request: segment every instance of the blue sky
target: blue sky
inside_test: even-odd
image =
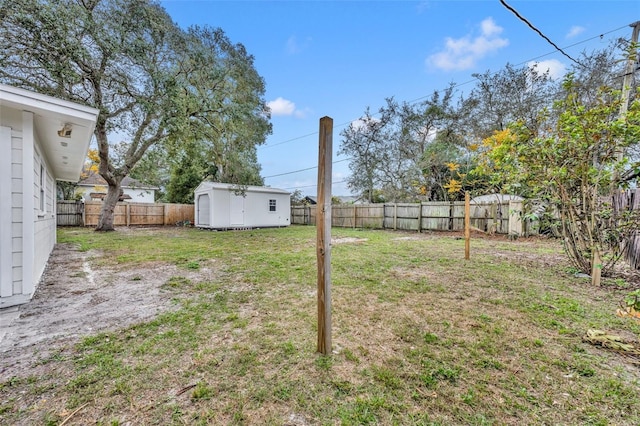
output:
[[[255,58],[255,67],[266,82],[266,98],[272,111],[273,133],[257,151],[266,185],[293,191],[298,188],[306,195],[316,195],[319,118],[330,115],[334,121],[333,146],[333,195],[349,195],[344,181],[349,174],[348,161],[337,155],[340,145],[340,131],[363,114],[367,106],[374,111],[385,104],[385,98],[393,96],[398,101],[413,101],[447,87],[450,82],[460,84],[460,92],[472,88],[472,74],[500,70],[508,63],[517,65],[540,61],[560,77],[570,61],[502,5],[499,0],[453,1],[268,1],[166,0],[160,2],[180,26],[205,25],[222,28],[234,43],[242,43]],[[581,51],[607,47],[612,39],[631,36],[630,24],[640,19],[640,1],[593,0],[571,1],[527,1],[505,0],[516,10],[571,56],[578,56]],[[304,172],[288,173],[309,168]]]

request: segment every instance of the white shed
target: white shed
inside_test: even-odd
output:
[[[236,191],[237,185],[225,183],[203,182],[195,190],[195,226],[200,228],[221,229],[251,228],[262,227],[285,227],[290,225],[290,193],[284,190],[266,187],[252,186],[247,186],[243,194]]]
[[[56,240],[56,180],[78,181],[84,163],[99,111],[89,107],[5,85],[0,85],[0,308],[26,303],[33,296]]]

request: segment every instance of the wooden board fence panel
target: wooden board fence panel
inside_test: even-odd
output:
[[[462,215],[458,214],[458,218],[464,219],[464,203],[438,202],[421,203],[421,229],[445,231],[458,230],[462,229],[455,229],[455,208],[457,204],[461,209]]]
[[[290,222],[291,224],[310,225],[315,225],[315,206],[303,205],[296,205],[291,207],[291,213]],[[311,215],[313,211],[313,216]]]
[[[354,205],[336,205],[332,207],[332,226],[337,227],[356,227],[357,209]]]
[[[153,225],[157,226],[168,225],[176,225],[193,224],[195,215],[194,209],[194,205],[184,204],[129,203],[118,203],[115,208],[114,213],[114,226],[146,226]],[[102,201],[90,201],[83,203],[84,211],[84,220],[76,224],[76,226],[97,226],[102,206]],[[68,202],[59,201],[57,204],[59,209]],[[57,220],[61,220],[59,215]]]
[[[421,205],[414,203],[394,203],[394,204],[385,204],[383,227],[389,229],[412,230],[419,231],[421,223]]]
[[[190,204],[164,204],[165,210],[165,216],[164,225],[170,225],[185,224],[187,225],[195,223],[195,210],[194,205]]]
[[[125,206],[125,213],[127,216],[127,224],[132,226],[151,225],[164,225],[164,205],[141,203],[130,203]]]
[[[418,231],[424,230],[447,231],[463,231],[465,214],[464,202],[425,202],[421,203],[401,203],[332,205],[332,226],[339,227],[346,227],[407,230]],[[509,203],[473,203],[471,207],[471,226],[485,232],[508,234],[511,216],[509,209]],[[315,225],[315,216],[316,206],[304,205],[291,206],[291,224]]]
[[[383,226],[384,204],[362,204],[360,205],[352,205],[356,207],[355,214],[355,227],[362,228],[381,229]]]
[[[627,242],[625,259],[626,259],[632,269],[640,270],[640,233],[637,232],[628,238]],[[620,201],[621,206],[619,207],[629,210],[640,210],[640,189],[626,190],[626,192]]]
[[[82,226],[83,222],[84,204],[79,201],[70,201],[67,200],[63,201],[58,201],[56,208],[56,222],[58,226]]]

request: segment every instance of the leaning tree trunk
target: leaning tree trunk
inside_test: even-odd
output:
[[[121,195],[122,189],[121,191],[120,182],[115,185],[109,184],[106,197],[104,198],[97,226],[95,230],[106,232],[115,230],[114,225],[114,213],[116,205]]]

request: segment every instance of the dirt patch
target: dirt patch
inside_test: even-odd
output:
[[[184,276],[191,279],[196,275],[202,280],[216,273],[210,268],[202,268],[197,271],[180,270],[174,265],[155,263],[137,266],[132,270],[100,267],[99,273],[92,266],[92,259],[98,258],[98,253],[80,251],[71,244],[57,244],[33,299],[28,303],[19,307],[19,317],[8,324],[2,324],[6,334],[0,341],[0,352],[2,356],[0,367],[0,379],[23,374],[40,361],[60,351],[83,336],[102,331],[116,329],[146,320],[175,307],[170,300],[176,293],[164,291],[161,287],[173,276]]]
[[[335,237],[337,238],[332,238],[331,243],[333,245],[341,244],[356,243],[365,242],[369,239],[364,238],[344,237]]]

